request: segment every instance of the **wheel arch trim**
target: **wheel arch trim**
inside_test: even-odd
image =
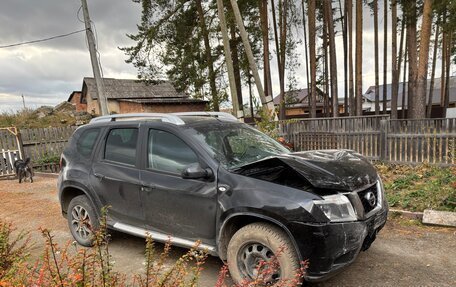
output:
[[[244,217],[250,217],[257,218],[265,222],[268,222],[279,227],[281,229],[287,234],[291,241],[300,262],[303,260],[300,250],[294,237],[288,228],[280,221],[272,217],[263,214],[259,214],[254,212],[249,212],[243,211],[245,212],[237,212],[229,215],[225,219],[221,225],[220,229],[217,235],[217,251],[221,259],[224,260],[226,259],[226,251],[223,250],[223,243],[221,242],[223,238],[221,238],[225,229],[230,222],[235,218]]]
[[[59,196],[59,200],[61,205],[62,213],[66,213],[66,211],[64,207],[64,198],[65,190],[70,189],[68,188],[79,190],[84,195],[88,198],[98,216],[100,216],[99,205],[100,207],[99,201],[98,199],[93,197],[89,191],[88,192],[87,188],[75,182],[67,182],[63,183],[60,189]],[[69,200],[66,204],[67,208],[71,200]]]

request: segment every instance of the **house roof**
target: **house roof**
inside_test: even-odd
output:
[[[162,98],[168,98],[166,99],[175,98],[181,99],[190,98],[185,94],[177,91],[170,82],[161,82],[157,84],[147,84],[138,80],[126,79],[103,78],[104,90],[108,99],[139,99]],[[86,77],[83,80],[83,96],[90,94],[93,99],[97,99],[98,95],[94,78]]]
[[[208,103],[209,102],[205,100],[186,98],[155,98],[153,99],[119,99],[119,102],[129,102],[145,104],[167,104],[171,103],[180,104],[204,103]]]
[[[287,105],[291,104],[295,104],[302,103],[307,99],[309,93],[307,88],[303,88],[305,89],[299,89],[285,92],[285,101]],[[277,95],[277,96],[273,98],[274,105],[279,105],[280,101],[280,95]],[[321,90],[317,88],[317,94],[324,95],[324,94]],[[319,98],[317,96],[317,102]]]
[[[432,100],[432,104],[440,104],[441,82],[441,78],[436,78],[434,81],[434,86]],[[402,105],[402,97],[405,93],[405,107],[407,107],[408,91],[407,83],[406,81],[404,92],[403,89],[404,86],[402,82],[399,83],[398,96],[398,106],[401,107]],[[450,77],[449,88],[449,93],[450,97],[449,102],[452,103],[456,102],[456,76],[452,76],[454,77]],[[375,86],[370,86],[366,92],[363,96],[366,100],[371,102],[375,102]],[[388,108],[392,97],[392,84],[386,84],[387,100]],[[380,102],[383,102],[383,85],[379,85]],[[429,98],[429,94],[430,78],[427,81],[427,85],[426,104]]]

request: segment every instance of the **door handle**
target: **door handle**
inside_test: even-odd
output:
[[[141,186],[141,191],[145,192],[149,192],[153,191],[156,187],[153,185],[151,186]]]

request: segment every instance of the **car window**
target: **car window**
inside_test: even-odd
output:
[[[186,143],[176,136],[168,132],[156,130],[149,130],[148,149],[148,168],[156,170],[180,174],[185,167],[194,163],[198,163],[198,158],[194,152]]]
[[[76,147],[79,154],[83,156],[84,157],[89,157],[92,153],[94,146],[100,132],[100,129],[96,128],[97,129],[89,129],[84,131],[81,135],[77,141]]]
[[[104,158],[107,160],[126,164],[131,165],[135,165],[136,159],[136,151],[138,132],[138,128],[121,128],[110,130],[106,142],[104,154]]]

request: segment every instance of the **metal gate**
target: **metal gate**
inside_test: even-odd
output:
[[[16,127],[8,127],[6,128],[0,128],[0,177],[4,177],[15,176],[14,162],[19,159],[23,159],[23,153],[20,134]]]

